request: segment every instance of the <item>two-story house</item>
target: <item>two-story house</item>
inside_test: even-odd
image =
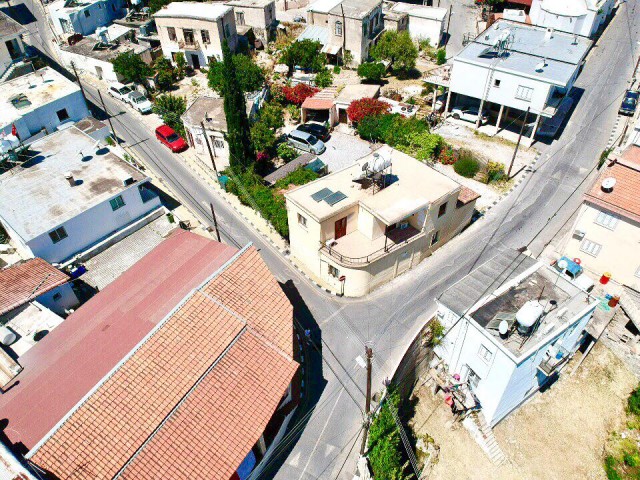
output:
[[[30,145],[31,159],[0,176],[0,222],[24,258],[37,256],[51,263],[65,263],[78,254],[104,241],[130,227],[162,207],[160,198],[150,187],[150,178],[75,126],[44,136]]]
[[[57,34],[63,37],[68,37],[74,34],[89,35],[94,33],[98,27],[110,25],[114,20],[125,16],[127,3],[123,0],[89,0],[85,1],[75,0],[56,0],[47,6],[51,19],[51,23]]]
[[[222,49],[223,41],[227,41],[231,51],[235,50],[238,42],[233,7],[220,3],[178,2],[174,2],[162,8],[154,16],[163,54],[168,59],[175,60],[175,55],[179,52],[183,53],[189,66],[195,69],[205,66],[211,61],[218,61],[222,59]]]
[[[525,112],[529,110],[527,136],[533,139],[541,120],[553,118],[571,90],[580,71],[586,55],[592,45],[591,41],[583,37],[507,20],[499,20],[466,45],[460,53],[453,58],[450,79],[442,84],[449,89],[446,104],[446,113],[450,106],[478,106],[496,120],[496,131],[507,125],[514,123],[519,126],[524,119]]]
[[[0,82],[10,79],[13,68],[25,57],[25,47],[21,37],[26,31],[23,26],[4,13],[0,11]]]
[[[253,31],[254,35],[258,39],[265,45],[273,38],[277,24],[275,0],[233,0],[224,3],[227,5],[233,7],[236,25],[237,30],[250,27]]]
[[[350,52],[354,64],[359,64],[368,60],[371,47],[376,43],[384,28],[382,9],[382,0],[318,0],[307,7],[307,20],[308,26],[298,39],[308,38],[319,41],[324,45],[323,51],[329,55],[343,58],[346,51]]]
[[[444,363],[450,375],[458,374],[462,382],[466,382],[477,399],[487,423],[493,426],[538,391],[558,374],[585,338],[584,330],[592,316],[598,301],[553,268],[515,250],[507,250],[479,266],[440,295],[437,300],[438,308],[437,317],[447,332],[435,352]]]
[[[557,0],[531,0],[530,17],[533,24],[573,34],[577,34],[586,37],[593,37],[606,21],[616,4],[615,0],[575,0],[562,2]]]
[[[449,9],[423,5],[416,5],[402,2],[388,1],[384,1],[383,5],[384,23],[385,30],[408,31],[412,39],[417,42],[425,40],[429,41],[431,46],[438,47],[443,39],[445,31],[445,25]]]
[[[312,274],[323,281],[335,291],[348,296],[362,296],[413,267],[460,232],[470,222],[478,195],[427,165],[391,147],[385,146],[359,160],[352,165],[286,193],[291,254]]]

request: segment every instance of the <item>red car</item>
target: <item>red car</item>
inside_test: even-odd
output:
[[[183,138],[178,135],[172,128],[167,125],[162,125],[155,130],[157,139],[162,143],[168,147],[175,153],[181,152],[187,149],[188,145]]]

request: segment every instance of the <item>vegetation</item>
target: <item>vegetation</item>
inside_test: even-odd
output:
[[[317,87],[321,88],[325,88],[331,86],[333,82],[333,75],[331,71],[325,68],[317,72],[314,82]]]
[[[436,55],[436,61],[437,65],[442,65],[447,62],[446,61],[446,52],[445,48],[441,48],[437,50]]]
[[[407,72],[415,67],[418,55],[418,51],[409,34],[408,31],[397,32],[398,31],[386,31],[381,37],[379,41],[373,48],[370,55],[377,61],[388,60],[391,64],[393,70],[399,72]]]
[[[114,72],[122,76],[125,83],[129,83],[132,82],[146,85],[146,79],[154,73],[150,66],[143,61],[140,56],[132,52],[127,51],[120,54],[112,60]]]
[[[284,141],[283,143],[279,144],[277,148],[277,153],[280,158],[286,163],[287,163],[297,158],[298,154],[297,150]]]
[[[273,100],[271,100],[263,105],[259,113],[258,121],[265,123],[269,128],[276,130],[284,126],[284,119],[283,108],[281,104]]]
[[[609,147],[602,152],[599,159],[598,168],[599,169],[603,166],[609,156],[613,150],[613,147]]]
[[[464,177],[469,178],[473,178],[477,174],[480,169],[480,164],[475,158],[472,152],[466,149],[462,149],[459,154],[459,158],[454,164],[454,168],[455,172]]]
[[[323,46],[320,42],[308,39],[293,42],[283,51],[280,62],[286,64],[289,68],[290,74],[295,66],[299,66],[305,70],[309,70],[313,72],[319,72],[324,68],[327,62],[326,55],[321,52]]]
[[[640,416],[640,386],[638,386],[631,394],[628,399],[627,404],[627,409],[629,413],[636,416]]]
[[[366,81],[373,82],[380,82],[386,73],[386,68],[384,64],[379,62],[366,62],[359,65],[357,71],[358,76],[362,78]]]
[[[301,115],[300,108],[293,104],[291,104],[286,107],[285,107],[287,112],[288,112],[290,118],[293,123],[297,123],[301,120]]]
[[[440,164],[447,165],[453,165],[457,160],[457,154],[454,149],[450,145],[446,145],[441,149],[437,159]]]
[[[445,332],[445,327],[436,317],[429,322],[428,327],[428,344],[430,347],[434,347],[440,344]]]
[[[153,111],[161,117],[164,123],[172,128],[183,137],[185,133],[183,124],[180,117],[186,111],[186,100],[184,97],[176,96],[169,94],[164,94],[156,97],[153,107]]]
[[[180,52],[177,52],[174,59],[176,64],[175,71],[178,78],[180,79],[184,78],[188,65],[184,53]]]
[[[250,138],[254,151],[268,154],[275,146],[277,139],[273,129],[272,129],[264,122],[257,121],[250,129]]]
[[[261,89],[264,84],[265,78],[263,70],[247,55],[237,54],[232,56],[232,60],[236,71],[237,80],[239,83],[240,89],[244,92],[252,92]],[[221,95],[224,87],[225,71],[224,62],[210,62],[207,74],[209,87]]]
[[[278,190],[287,189],[291,185],[304,185],[318,178],[319,176],[316,172],[301,166],[289,174],[285,177],[279,180],[275,184],[275,189]]]
[[[169,4],[173,0],[150,0],[149,3],[149,7],[151,11],[151,13],[154,13],[158,11],[163,7]]]
[[[223,56],[224,72],[225,72],[222,92],[224,99],[224,109],[227,125],[226,139],[228,143],[229,147],[230,166],[233,168],[238,166],[247,167],[253,162],[254,158],[253,151],[250,142],[249,127],[249,123],[246,112],[246,106],[244,94],[239,84],[234,61],[226,39],[223,43]]]
[[[319,91],[319,89],[303,83],[299,83],[293,87],[287,86],[283,87],[283,93],[287,102],[291,103],[295,105],[299,106],[309,97],[313,95]]]
[[[333,69],[333,73],[335,74],[339,74],[341,73],[341,69],[340,66],[336,65],[334,65]]]
[[[378,116],[389,112],[390,108],[389,104],[380,100],[372,98],[364,98],[352,101],[347,109],[347,113],[350,120],[356,124],[366,117],[373,116]]]
[[[155,63],[153,67],[156,73],[155,79],[157,88],[162,91],[166,91],[170,90],[173,84],[177,79],[178,77],[171,61],[164,57],[160,57]]]

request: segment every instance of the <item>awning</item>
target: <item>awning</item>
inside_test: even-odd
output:
[[[330,55],[337,55],[342,50],[342,46],[331,45],[327,45],[322,49],[322,53],[323,52]]]
[[[303,102],[302,107],[303,109],[316,110],[328,110],[332,108],[334,104],[334,100],[332,99],[323,98],[309,97]]]

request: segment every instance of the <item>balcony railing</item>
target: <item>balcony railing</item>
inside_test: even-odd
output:
[[[194,39],[195,40],[185,40],[187,39],[178,41],[178,47],[182,49],[186,48],[191,49],[199,49],[200,45],[198,41]]]

